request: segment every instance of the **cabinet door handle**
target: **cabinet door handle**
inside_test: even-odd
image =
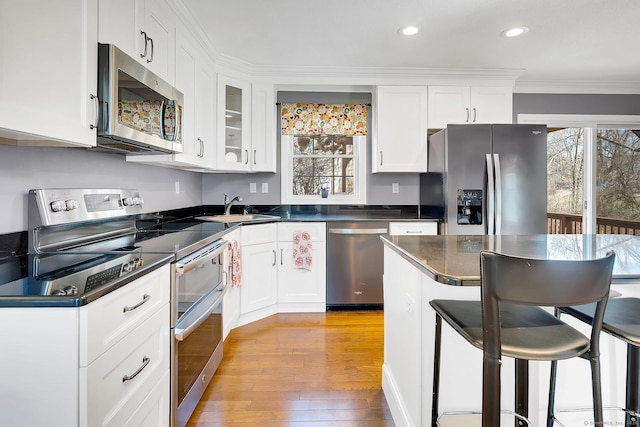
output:
[[[475,106],[473,109],[473,121],[475,124],[477,117],[477,112]]]
[[[147,43],[149,39],[147,36],[146,32],[145,32],[141,30],[140,33],[144,38],[144,52],[141,54],[140,55],[141,58],[145,58],[147,55]]]
[[[470,117],[470,112],[468,106],[466,109],[466,121],[468,124]]]
[[[97,96],[92,94],[90,94],[90,99],[94,101],[95,107],[95,112],[94,123],[91,124],[90,127],[91,130],[95,129],[98,127],[99,113],[99,100]]]
[[[151,42],[151,54],[150,59],[147,59],[147,63],[151,63],[153,61],[154,55],[154,45],[152,37],[147,39]]]
[[[133,374],[129,375],[124,375],[122,379],[123,383],[130,380],[134,379],[149,363],[150,362],[150,358],[146,356],[144,356],[142,360],[142,364]]]
[[[198,138],[197,139],[198,143],[199,141],[199,152],[198,157],[201,157],[201,159],[204,155],[204,143],[202,139]]]
[[[253,164],[256,165],[257,150],[253,150]]]
[[[384,152],[380,151],[380,166],[384,165],[383,164],[383,153]]]
[[[147,294],[144,294],[143,297],[142,301],[132,306],[125,306],[123,310],[123,312],[133,311],[134,310],[138,308],[150,300],[151,296]]]
[[[248,164],[249,160],[249,151],[247,150],[245,150],[246,157],[245,164]]]
[[[275,266],[277,262],[277,254],[275,248],[273,251],[273,264],[271,265]]]
[[[281,249],[281,263],[279,264],[283,265],[283,249]]]

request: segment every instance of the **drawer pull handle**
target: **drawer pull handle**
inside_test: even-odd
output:
[[[134,310],[138,308],[150,300],[151,296],[147,294],[144,294],[142,301],[132,306],[125,306],[123,310],[123,312],[133,311]]]
[[[142,365],[131,375],[124,375],[122,379],[123,383],[130,380],[134,379],[149,363],[151,358],[144,356],[142,360]]]
[[[422,231],[420,230],[406,230],[406,233],[409,234],[422,234]]]

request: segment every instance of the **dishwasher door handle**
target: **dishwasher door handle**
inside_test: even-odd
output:
[[[387,234],[389,229],[383,228],[359,229],[347,229],[335,228],[333,229],[329,229],[329,234],[353,235],[366,235]]]

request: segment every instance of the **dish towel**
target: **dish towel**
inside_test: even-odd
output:
[[[311,270],[313,258],[311,251],[313,247],[310,234],[306,231],[295,231],[293,237],[293,264],[294,268]]]
[[[230,277],[230,282],[233,287],[240,287],[242,282],[242,276],[240,254],[240,247],[237,241],[233,240],[229,242],[228,250],[229,252],[229,260],[228,269]]]

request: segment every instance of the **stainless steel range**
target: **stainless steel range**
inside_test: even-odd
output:
[[[194,220],[160,224],[141,230],[136,225],[136,218],[142,214],[143,198],[136,190],[98,189],[40,189],[29,192],[29,276],[7,286],[0,286],[0,304],[14,298],[28,298],[43,305],[76,306],[86,304],[126,284],[163,264],[171,263],[170,319],[171,335],[171,426],[185,426],[222,358],[223,347],[222,332],[222,301],[226,290],[221,256],[228,245],[222,238],[226,231],[226,225]]]

